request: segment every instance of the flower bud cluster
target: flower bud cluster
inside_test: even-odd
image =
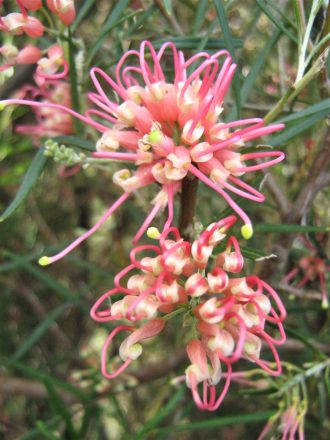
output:
[[[18,0],[17,4],[21,12],[11,12],[6,15],[0,17],[0,31],[13,36],[17,36],[25,34],[29,37],[34,38],[42,37],[45,31],[44,26],[40,20],[34,16],[30,15],[31,11],[35,12],[43,8],[42,0]],[[75,8],[73,0],[47,0],[47,8],[53,13],[54,17],[58,17],[61,22],[66,25],[71,25],[75,18]],[[27,45],[20,51],[13,46],[17,52],[17,56],[9,61],[5,54],[4,57],[10,63],[6,66],[16,64],[32,64],[41,59],[42,53],[36,46]],[[0,50],[6,53],[9,45],[5,45]],[[51,69],[54,70],[54,64]],[[63,64],[63,59],[60,64]],[[43,60],[42,66],[45,62]]]
[[[49,157],[53,157],[55,161],[68,166],[72,166],[83,163],[86,158],[86,155],[82,153],[77,153],[74,149],[67,147],[64,145],[60,145],[56,142],[52,140],[47,140],[45,143],[45,151],[44,155]]]
[[[229,387],[233,364],[242,359],[255,363],[273,376],[281,373],[281,364],[275,347],[285,342],[285,337],[282,322],[286,315],[285,309],[277,294],[267,283],[255,276],[242,276],[244,260],[239,245],[235,237],[227,235],[228,230],[236,222],[236,217],[231,216],[210,225],[196,240],[191,243],[182,239],[177,229],[172,226],[158,235],[154,229],[148,234],[159,239],[159,245],[142,245],[133,249],[130,254],[131,264],[116,275],[114,280],[115,288],[107,292],[98,299],[91,309],[91,317],[98,322],[125,320],[132,323],[145,322],[141,327],[121,325],[111,332],[102,351],[102,373],[112,379],[142,354],[141,340],[154,336],[163,329],[165,321],[180,313],[191,316],[195,333],[199,333],[199,339],[193,338],[187,343],[187,351],[190,362],[185,374],[187,386],[191,388],[194,400],[199,408],[211,410],[218,408]],[[107,351],[110,343],[116,334],[122,331],[129,331],[130,335],[120,344],[119,355],[124,363],[113,374],[107,371]],[[215,386],[219,383],[222,377],[222,363],[227,366],[226,378],[222,393],[216,398]],[[261,355],[262,347],[268,348],[274,359],[274,363],[264,360]],[[269,322],[278,328],[278,335],[273,335],[266,327]],[[201,399],[198,390],[199,383],[203,384],[205,397]]]
[[[36,17],[29,14],[38,12],[45,7],[41,0],[20,0],[16,2],[21,12],[12,12],[0,17],[0,32],[9,35],[5,38],[9,41],[0,48],[1,63],[0,72],[4,72],[0,78],[0,82],[13,74],[13,66],[21,64],[36,64],[35,77],[36,86],[31,97],[37,103],[37,97],[45,94],[46,89],[61,87],[61,83],[55,81],[67,79],[69,67],[64,55],[63,48],[58,44],[52,44],[46,49],[39,49],[38,44],[45,31],[44,24]],[[44,115],[40,118],[37,114],[38,126],[43,128],[41,133],[34,131],[30,133],[28,129],[25,133],[33,136],[36,141],[42,136],[47,135],[47,131],[50,132],[49,136],[60,134],[71,134],[71,121],[68,125],[68,115],[57,109],[50,110],[45,108],[40,110],[39,115],[44,109]],[[75,8],[73,0],[46,0],[47,7],[64,25],[70,25],[75,18]],[[32,42],[20,47],[19,38],[17,43],[13,41],[15,36],[25,35],[31,39],[36,39]],[[71,107],[71,103],[69,99],[59,100],[50,99],[42,102],[56,103]],[[41,11],[40,16],[44,15],[47,11]],[[52,30],[57,33],[57,26]],[[26,98],[26,94],[22,93],[22,97]],[[49,126],[54,127],[52,131]],[[67,129],[70,124],[70,130]]]

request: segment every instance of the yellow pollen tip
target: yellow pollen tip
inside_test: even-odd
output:
[[[0,111],[1,111],[6,107],[6,103],[0,101]]]
[[[160,238],[161,235],[159,231],[156,227],[151,227],[149,228],[148,228],[147,232],[147,236],[152,239],[156,239],[156,240]]]
[[[244,239],[248,240],[249,239],[253,236],[253,230],[252,225],[248,224],[245,224],[241,229],[241,233]]]
[[[329,304],[327,299],[326,299],[322,301],[321,307],[323,310],[327,310],[329,308]]]
[[[45,256],[41,257],[38,261],[39,265],[44,266],[51,264],[49,263],[51,262],[49,257]]]
[[[153,144],[153,143],[156,144],[160,142],[162,138],[162,132],[159,130],[152,130],[148,136],[148,138],[149,142]]]

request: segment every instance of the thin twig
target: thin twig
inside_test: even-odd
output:
[[[266,170],[262,170],[266,176],[264,184],[267,188],[271,194],[276,204],[280,214],[281,218],[284,218],[288,213],[290,208],[290,204],[284,193],[279,186],[271,172]]]

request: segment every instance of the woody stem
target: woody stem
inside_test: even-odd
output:
[[[180,202],[179,225],[179,230],[182,237],[186,240],[191,240],[194,230],[193,222],[195,213],[197,191],[198,185],[198,180],[193,176],[187,175],[183,180],[182,184]]]

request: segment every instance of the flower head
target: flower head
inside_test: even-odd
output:
[[[176,193],[180,191],[183,179],[187,176],[198,179],[222,196],[243,221],[241,231],[244,238],[249,239],[254,232],[249,217],[231,197],[228,191],[256,202],[262,202],[265,196],[242,180],[242,175],[268,167],[283,160],[285,154],[274,150],[250,152],[244,152],[250,141],[283,128],[283,123],[265,127],[262,118],[253,118],[227,122],[222,119],[223,102],[236,69],[228,52],[224,49],[212,55],[205,52],[198,53],[186,60],[183,53],[177,50],[173,43],[165,43],[157,53],[150,42],[143,41],[139,50],[128,50],[115,67],[115,80],[97,67],[91,68],[91,78],[97,91],[87,94],[96,107],[87,110],[84,115],[77,114],[73,110],[57,104],[15,100],[9,100],[2,103],[22,103],[38,107],[43,105],[70,113],[97,129],[101,134],[93,156],[104,160],[126,162],[134,167],[124,168],[114,175],[114,183],[122,188],[127,195],[145,186],[155,183],[161,186],[159,194],[153,201],[154,206],[132,242],[137,242],[150,225],[154,217],[167,206],[169,212],[166,227],[170,225],[173,215],[173,200]],[[174,74],[166,75],[162,66],[168,58],[169,51]],[[115,210],[110,209],[101,223]],[[55,255],[48,262],[58,259]],[[90,235],[88,231],[83,239]]]
[[[191,243],[182,239],[177,229],[172,226],[159,235],[151,230],[151,234],[159,241],[159,245],[142,245],[134,248],[130,254],[131,264],[118,273],[114,280],[115,287],[101,296],[91,308],[91,317],[95,320],[101,322],[125,320],[133,324],[142,321],[152,322],[170,319],[172,315],[183,313],[191,317],[194,328],[193,334],[199,333],[200,339],[191,339],[187,346],[187,351],[190,362],[185,374],[186,383],[191,390],[196,404],[201,409],[214,410],[219,407],[229,387],[233,364],[243,358],[258,365],[271,375],[279,375],[282,369],[276,346],[284,343],[285,335],[282,322],[286,315],[284,307],[276,292],[264,281],[255,276],[245,276],[241,274],[244,262],[237,240],[232,236],[227,236],[229,230],[236,221],[235,216],[230,216],[209,226],[196,240]],[[274,364],[261,358],[263,347],[269,349],[273,356]],[[216,386],[223,376],[226,377],[220,397],[216,397]],[[278,335],[274,335],[267,328],[268,322],[278,327]],[[201,383],[203,387],[204,399],[200,397],[198,388]],[[103,370],[107,347],[107,343],[102,353]],[[226,374],[221,371],[221,363],[226,364]]]
[[[60,20],[66,25],[71,25],[75,18],[75,10],[74,1],[72,0],[47,0],[47,5],[50,10],[59,17]]]

